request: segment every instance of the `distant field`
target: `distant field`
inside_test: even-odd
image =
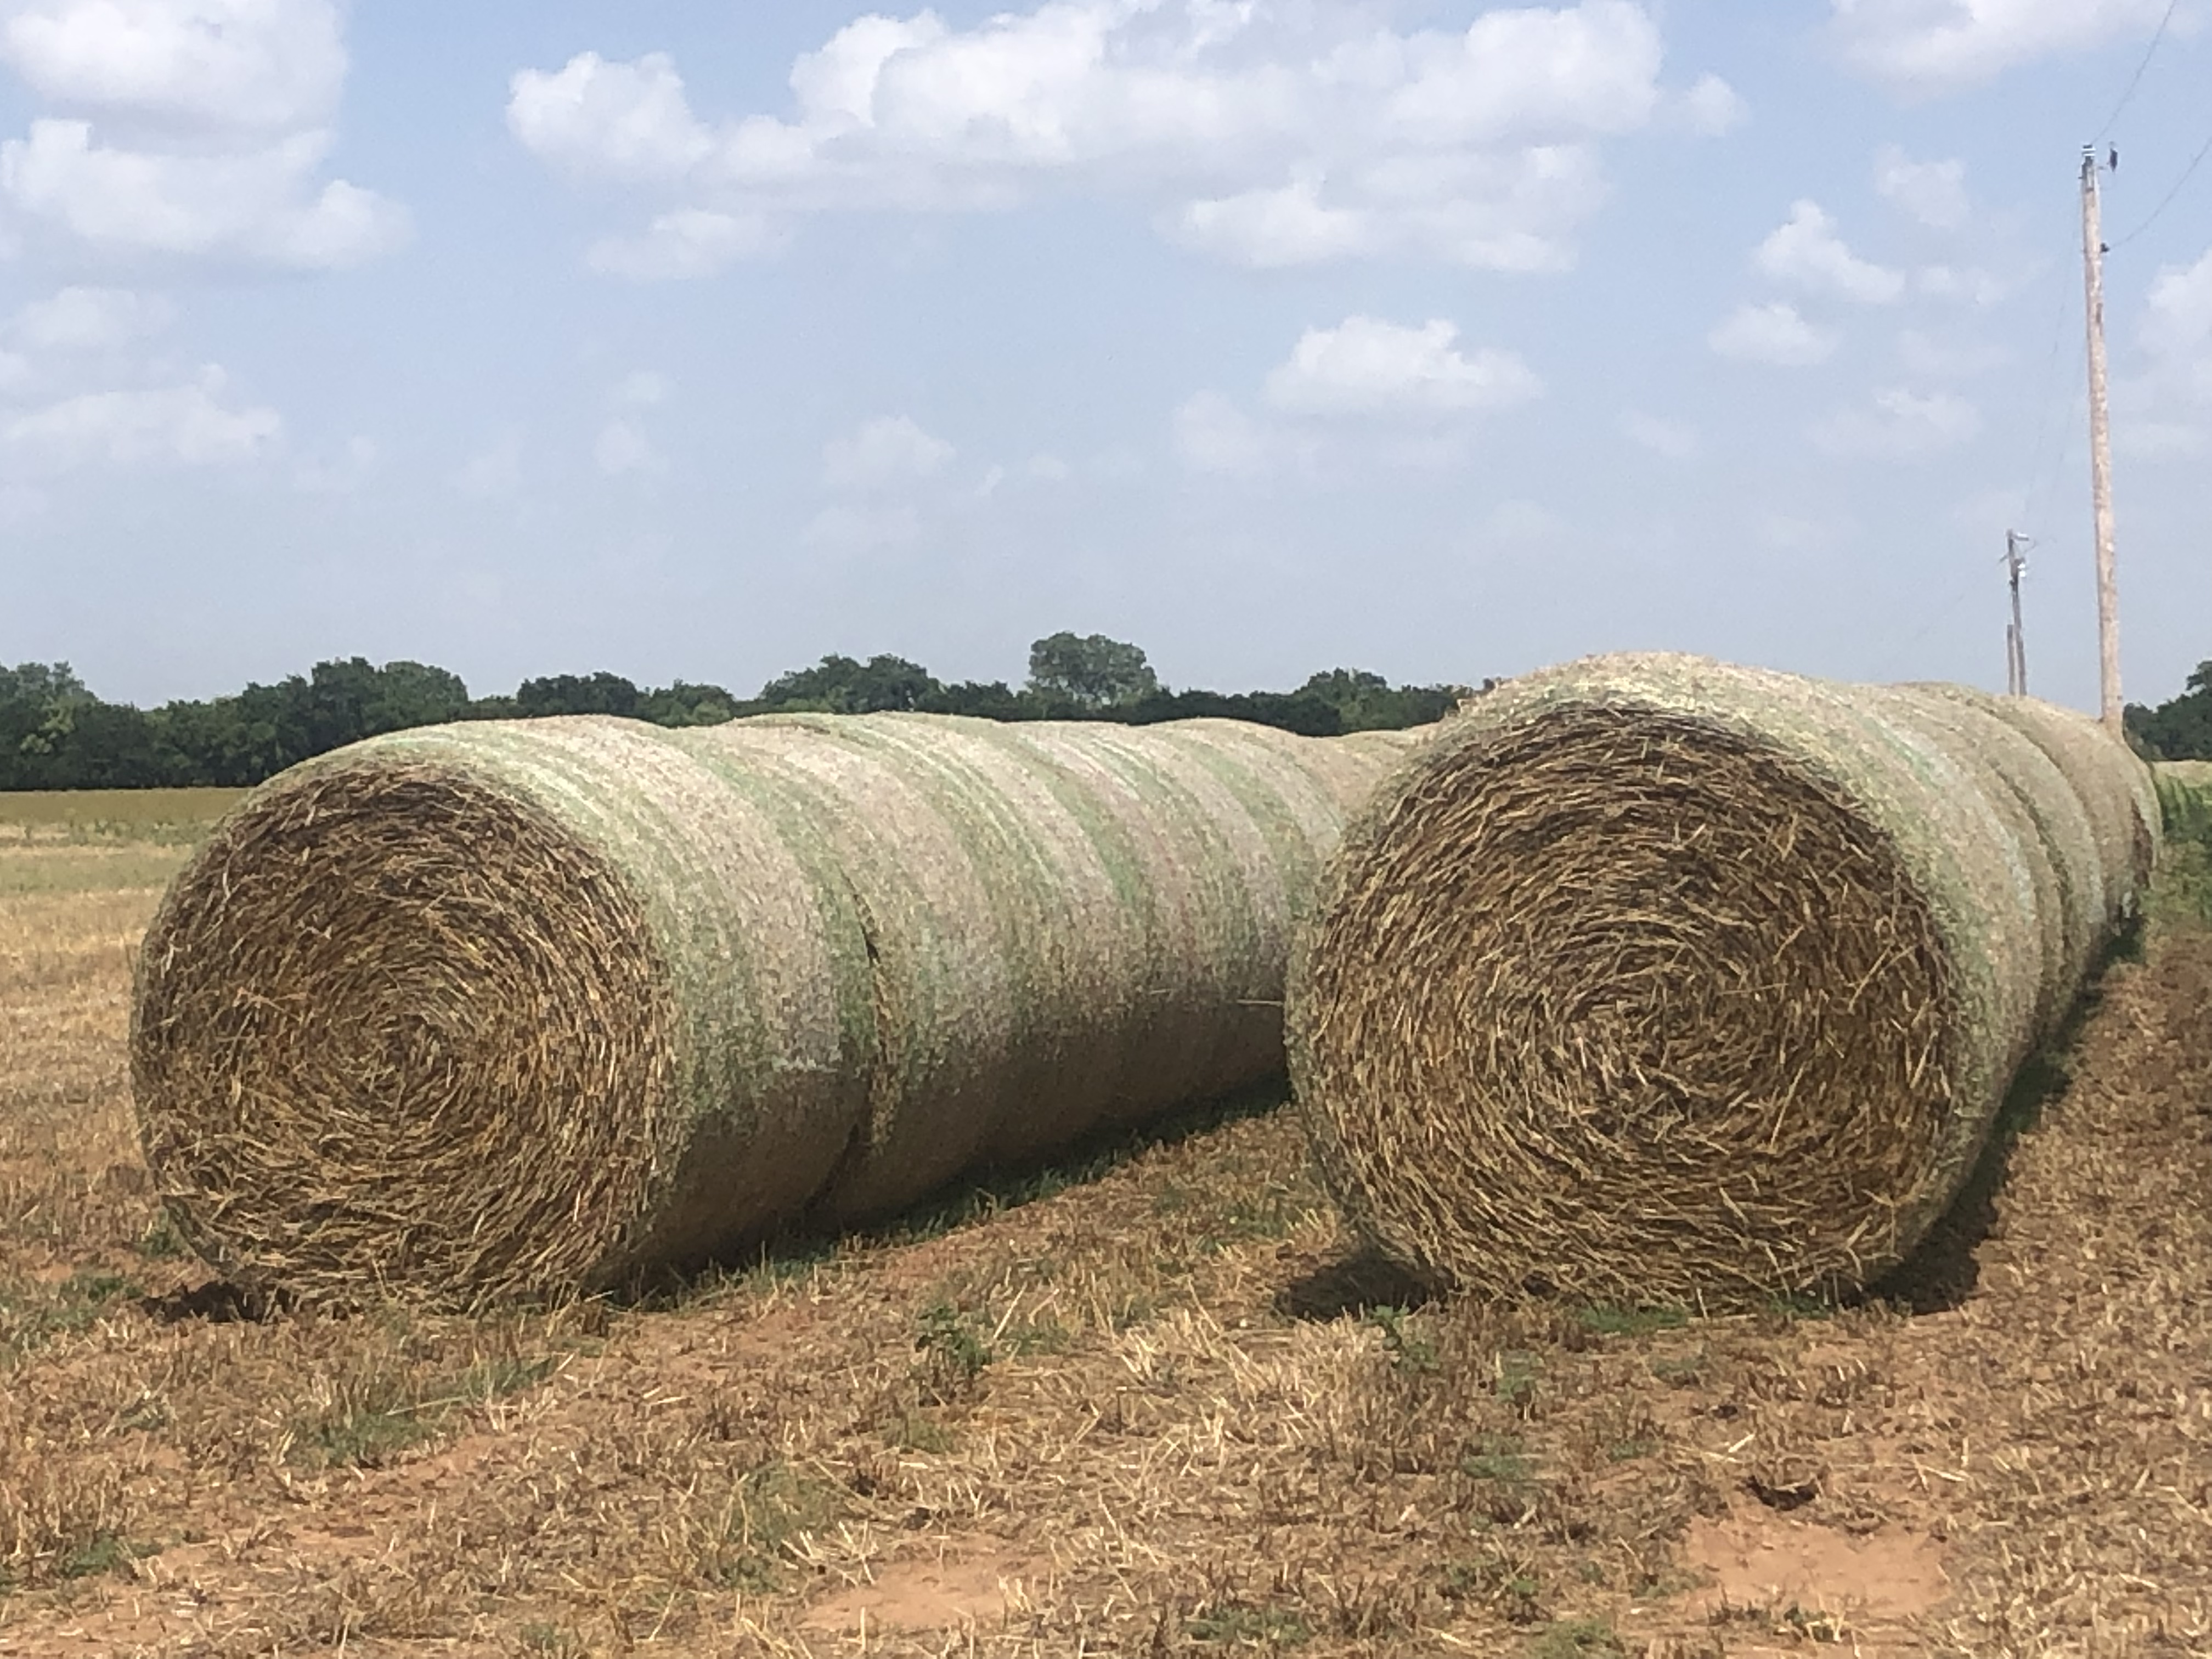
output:
[[[11,829],[25,839],[35,833],[129,839],[195,840],[243,795],[242,789],[211,788],[0,792],[0,836]]]

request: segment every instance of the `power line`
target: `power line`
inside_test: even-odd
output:
[[[2135,95],[2150,64],[2165,36],[2172,19],[2178,9],[2179,0],[2169,0],[2169,3],[2144,53],[2118,102],[2095,137],[2100,143],[2110,132]]]
[[[2115,251],[2128,245],[2148,229],[2166,210],[2212,150],[2212,136],[2209,136],[2205,144],[2199,149],[2175,183],[2147,218],[2129,233],[2107,245],[2107,251]]]

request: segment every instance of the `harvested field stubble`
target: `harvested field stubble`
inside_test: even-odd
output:
[[[159,890],[64,893],[40,883],[1,896],[0,1143],[0,1654],[63,1659],[129,1656],[684,1654],[1145,1657],[1295,1652],[1302,1659],[1469,1653],[1512,1659],[1754,1659],[1835,1652],[1870,1659],[2153,1659],[2212,1650],[2212,1532],[2203,1357],[2212,1349],[2212,935],[2185,916],[2105,976],[2059,1066],[2071,1081],[2019,1137],[1939,1310],[1770,1309],[1729,1317],[1562,1304],[1435,1303],[1363,1255],[1317,1186],[1289,1114],[1179,1121],[1154,1141],[975,1193],[954,1224],[930,1212],[690,1283],[674,1297],[473,1319],[392,1307],[344,1318],[304,1308],[248,1320],[203,1265],[173,1246],[135,1155],[125,1066],[130,955]]]
[[[1261,1079],[1280,1068],[1279,1003],[1288,932],[1352,800],[1412,739],[1311,740],[1212,720],[1139,729],[892,715],[775,717],[680,732],[597,717],[471,725],[397,732],[306,763],[255,792],[174,883],[147,938],[133,1018],[133,1076],[149,1163],[181,1231],[210,1260],[245,1284],[345,1299],[388,1287],[459,1302],[600,1286],[714,1253],[805,1213],[838,1222],[904,1205],[978,1159],[1017,1158]]]
[[[1594,659],[1508,684],[1473,705],[1372,799],[1347,831],[1291,981],[1291,1069],[1325,1174],[1352,1218],[1387,1253],[1427,1279],[1498,1293],[1549,1289],[1611,1303],[1728,1305],[1863,1285],[1906,1255],[1957,1194],[2020,1066],[2071,1009],[2095,957],[2134,910],[2159,835],[2144,768],[2079,715],[1951,687],[1852,687],[1666,655]]]

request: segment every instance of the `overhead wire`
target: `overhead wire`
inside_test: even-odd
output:
[[[2196,153],[2181,174],[2147,218],[2122,237],[2106,244],[2106,251],[2109,253],[2126,246],[2145,233],[2166,210],[2212,150],[2212,136],[2208,136],[2206,142]]]
[[[2131,101],[2161,43],[2179,3],[2179,0],[2170,0],[2166,9],[2143,54],[2118,103],[2096,135],[2096,140],[2100,142],[2106,138]]]

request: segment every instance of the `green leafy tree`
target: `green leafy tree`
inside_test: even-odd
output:
[[[1466,689],[1454,686],[1392,686],[1382,676],[1368,672],[1340,668],[1311,676],[1295,695],[1309,696],[1331,705],[1338,713],[1342,731],[1400,729],[1431,723],[1449,712]]]
[[[1003,681],[984,682],[968,681],[943,685],[925,697],[918,706],[927,712],[963,715],[1007,721],[1036,718],[1041,711],[1034,701],[1012,690]]]
[[[642,695],[638,711],[640,718],[664,726],[675,727],[721,724],[738,714],[738,700],[723,687],[709,684],[693,684],[678,680],[666,688],[650,689]]]
[[[878,654],[864,662],[833,653],[811,667],[783,674],[764,685],[755,704],[761,708],[855,714],[916,709],[942,689],[933,676],[919,664],[893,655]]]
[[[1040,699],[1072,704],[1078,709],[1103,709],[1133,704],[1162,690],[1161,684],[1140,647],[1097,634],[1082,636],[1064,630],[1033,642],[1030,651],[1028,690]]]
[[[603,671],[584,677],[564,674],[526,680],[520,686],[514,699],[515,712],[525,718],[569,714],[602,714],[636,718],[643,697],[638,687],[626,678]]]
[[[2202,662],[2187,678],[2183,693],[2154,708],[2131,704],[2124,710],[2126,729],[2140,747],[2154,758],[2168,760],[2212,760],[2212,661]]]

